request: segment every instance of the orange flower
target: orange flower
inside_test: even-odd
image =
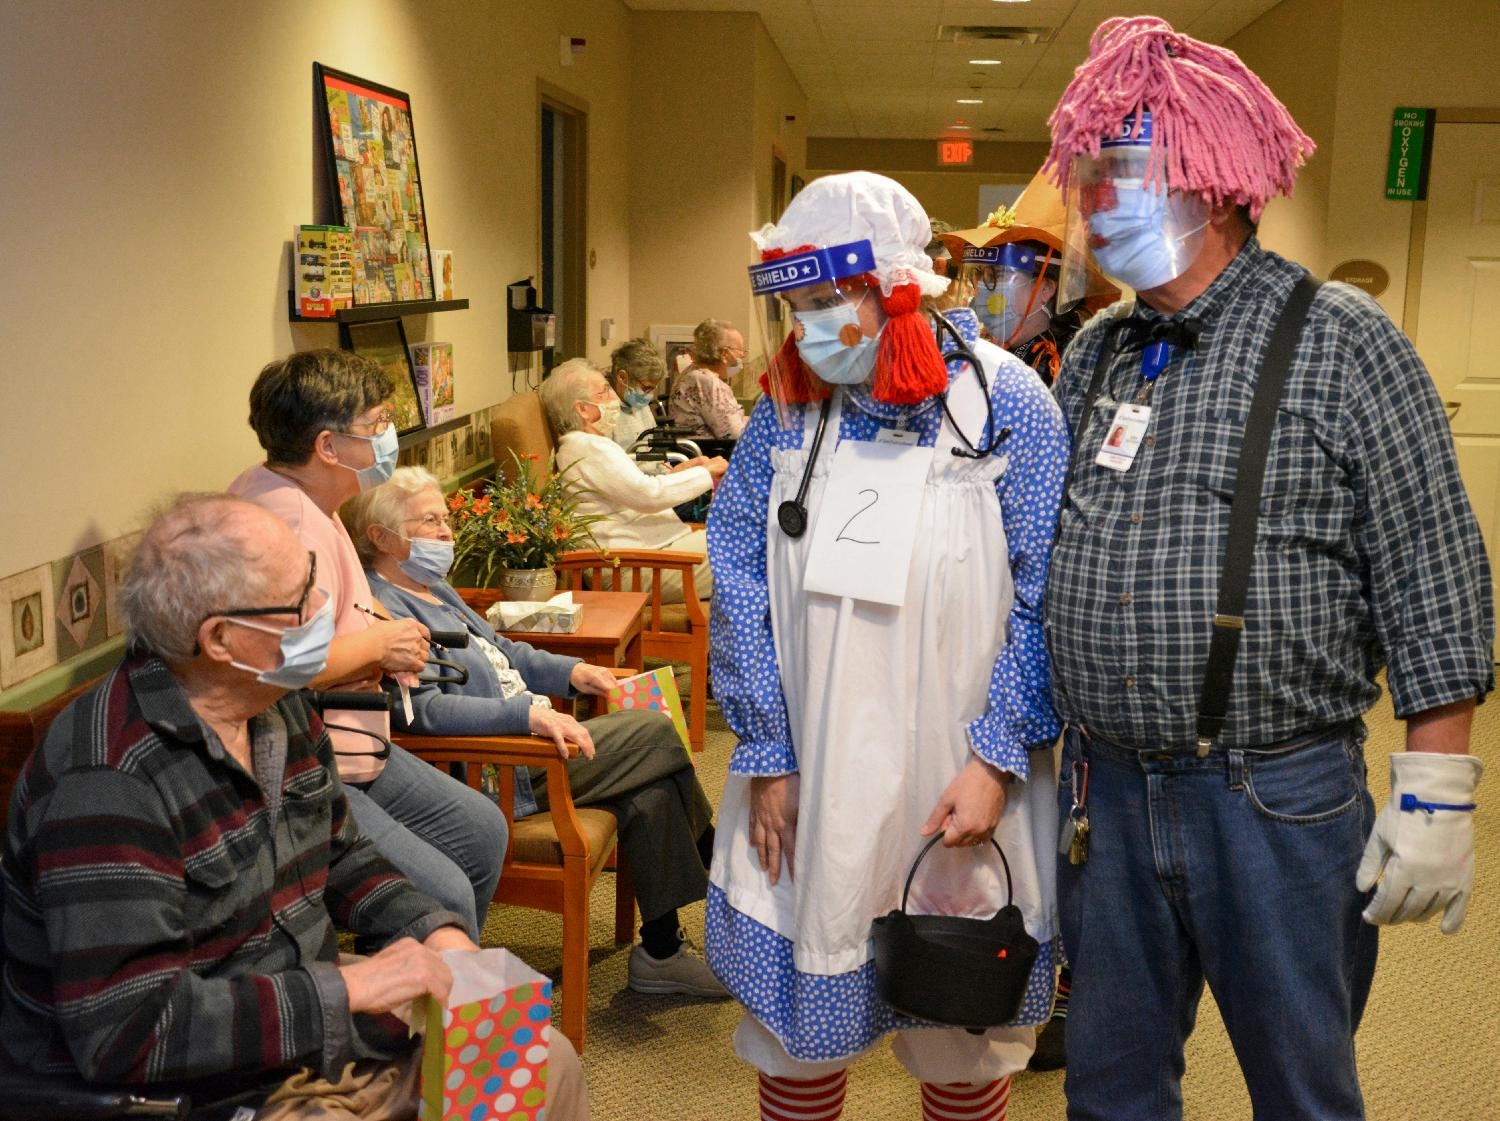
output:
[[[529,509],[542,509],[543,503],[539,496],[533,493],[528,493],[525,500],[525,507]]]
[[[452,511],[459,511],[465,504],[467,495],[465,491],[460,490],[454,492],[450,497],[448,501],[448,508]],[[489,502],[487,497],[481,501]]]
[[[525,533],[520,534],[512,532],[506,532],[506,538],[507,542],[513,544],[525,543],[528,539]]]
[[[489,512],[491,508],[491,499],[487,494],[473,503],[473,513],[477,515],[483,515]]]
[[[569,531],[564,525],[556,525],[552,531],[552,535],[555,540],[562,541],[567,539],[569,535]]]

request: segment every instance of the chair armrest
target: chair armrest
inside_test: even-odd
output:
[[[546,770],[548,805],[564,858],[588,858],[588,843],[580,825],[573,800],[565,761],[561,759],[552,740],[536,736],[426,736],[401,733],[392,736],[392,740],[413,755],[439,767],[454,763],[504,766],[539,767]],[[476,771],[470,771],[470,784],[477,787],[481,779]],[[568,742],[571,759],[579,753],[578,745]]]
[[[657,549],[612,550],[608,553],[591,550],[573,550],[561,554],[555,566],[560,570],[565,568],[620,567],[663,567],[701,564],[707,554],[689,551]]]

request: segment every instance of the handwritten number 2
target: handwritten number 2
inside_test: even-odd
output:
[[[870,488],[863,488],[857,493],[870,496],[867,502],[850,516],[836,536],[835,541],[848,541],[852,543],[868,545],[879,544],[874,540],[865,540],[846,535],[849,528],[853,521],[874,506],[879,500],[878,492]]]

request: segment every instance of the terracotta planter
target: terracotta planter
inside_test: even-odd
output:
[[[517,569],[503,568],[498,570],[494,583],[502,599],[513,601],[545,601],[556,593],[556,571],[551,568]]]

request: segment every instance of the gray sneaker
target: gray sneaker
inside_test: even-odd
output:
[[[653,994],[682,994],[710,998],[725,998],[730,995],[697,952],[685,941],[672,956],[664,959],[653,958],[639,943],[633,948],[628,963],[628,985],[634,991]]]

